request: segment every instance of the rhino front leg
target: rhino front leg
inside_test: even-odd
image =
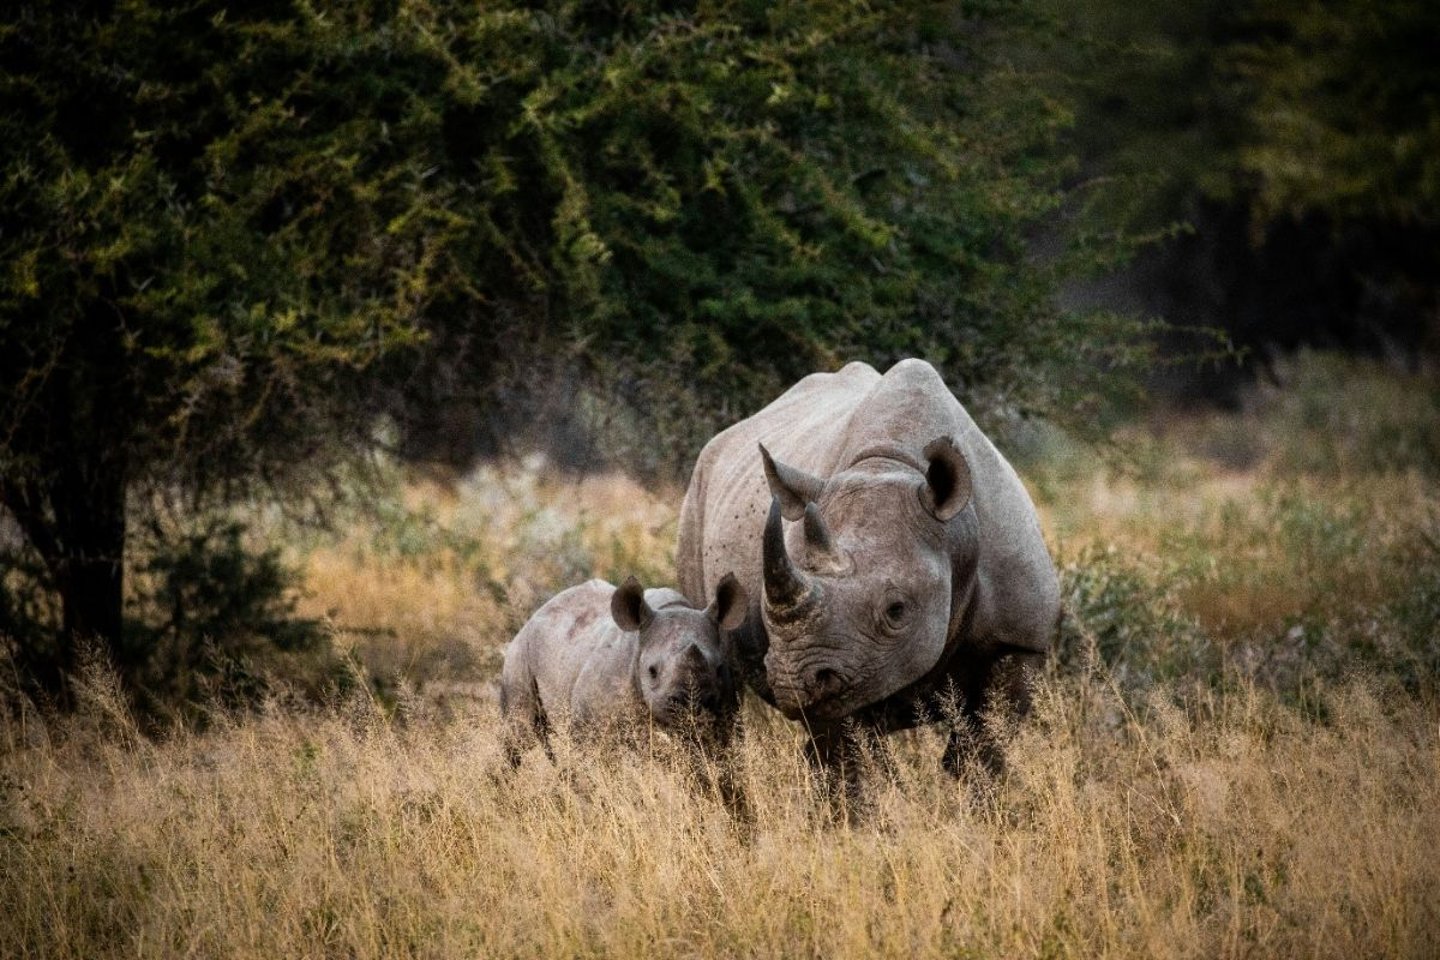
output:
[[[693,777],[700,787],[718,800],[727,812],[737,823],[752,824],[754,817],[750,805],[741,768],[742,760],[733,743],[733,738],[726,732],[687,745]]]
[[[950,733],[942,760],[944,770],[958,777],[969,767],[976,767],[993,777],[1002,774],[1005,766],[1005,745],[1019,720],[1024,718],[1030,710],[1032,686],[1044,659],[1044,654],[1014,653],[1000,657],[987,667],[982,680],[960,706],[960,719]]]
[[[997,776],[1003,772],[1005,759],[1003,748],[994,736],[987,732],[980,724],[967,724],[954,728],[950,733],[942,759],[942,767],[951,775],[959,779],[969,769],[977,768],[990,776]]]
[[[834,816],[852,823],[861,819],[868,808],[869,800],[865,780],[878,757],[883,763],[883,754],[874,750],[882,731],[850,721],[813,732],[805,750],[806,757],[819,779],[822,792]]]

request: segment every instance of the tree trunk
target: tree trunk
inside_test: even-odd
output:
[[[70,679],[80,665],[80,652],[93,643],[130,684],[142,658],[128,650],[123,641],[123,583],[130,430],[124,346],[117,316],[105,303],[97,303],[78,317],[59,348],[53,371],[13,437],[17,458],[6,475],[0,475],[0,502],[11,513],[48,570],[50,585],[59,598],[61,621],[51,644],[37,642],[20,652],[34,681],[63,707],[73,704]]]
[[[80,653],[86,643],[94,643],[128,681],[138,665],[123,645],[123,562],[126,534],[126,475],[123,452],[102,452],[77,445],[70,460],[40,474],[0,484],[0,496],[45,564],[51,584],[60,601],[61,621],[52,649],[24,649],[20,653],[33,680],[63,708],[72,705],[70,678],[79,667]]]
[[[63,466],[52,494],[57,536],[62,550],[54,569],[62,606],[62,621],[59,642],[62,669],[72,673],[78,666],[78,656],[86,643],[95,643],[126,680],[132,679],[136,665],[123,643],[123,565],[126,534],[125,497],[126,488],[123,454],[110,450],[109,455],[93,456]]]

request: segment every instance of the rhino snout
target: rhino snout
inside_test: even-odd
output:
[[[687,713],[706,714],[714,714],[720,712],[721,700],[717,692],[712,689],[703,690],[691,689],[683,693],[672,696],[669,703],[670,710],[673,715],[682,715]]]
[[[689,669],[672,676],[668,689],[663,692],[657,706],[658,713],[669,721],[678,721],[686,716],[697,717],[720,714],[724,705],[724,694],[730,689],[723,671],[712,667],[702,660],[697,663],[689,663]]]
[[[793,719],[835,698],[850,686],[849,681],[838,670],[819,664],[802,666],[788,664],[772,655],[766,657],[765,662],[769,684],[781,711]]]
[[[713,684],[704,684],[690,683],[669,697],[668,704],[675,711],[699,710],[704,711],[715,709],[719,702],[718,692]]]

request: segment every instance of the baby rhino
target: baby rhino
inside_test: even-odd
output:
[[[561,592],[537,611],[507,647],[501,679],[501,710],[507,724],[506,751],[512,765],[518,764],[522,749],[535,737],[548,747],[546,734],[552,723],[567,722],[572,729],[635,728],[649,721],[669,730],[701,730],[723,739],[736,713],[738,694],[722,632],[737,628],[745,618],[748,605],[745,590],[728,574],[717,585],[714,601],[703,611],[691,607],[680,592],[664,588],[644,590],[633,576],[618,589],[599,578]]]

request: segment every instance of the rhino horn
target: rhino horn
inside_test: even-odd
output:
[[[795,565],[788,554],[784,541],[780,498],[775,496],[772,501],[764,532],[762,546],[764,595],[767,612],[778,619],[791,619],[807,606],[814,589],[806,574]]]
[[[824,487],[824,480],[775,460],[763,444],[759,445],[765,474],[770,491],[780,502],[784,518],[791,521],[802,519],[806,505],[818,499]]]
[[[807,565],[813,569],[829,573],[838,573],[844,568],[844,559],[834,543],[832,536],[815,503],[811,501],[805,509],[803,530],[805,536]]]

